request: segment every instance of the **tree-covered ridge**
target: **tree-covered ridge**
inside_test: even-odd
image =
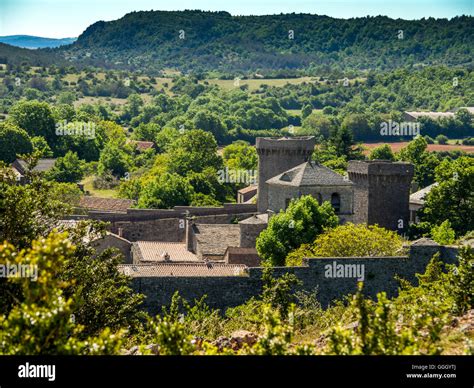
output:
[[[472,16],[463,16],[450,19],[394,20],[384,16],[344,19],[308,14],[288,14],[257,16],[232,16],[226,12],[185,11],[181,12],[149,11],[129,13],[119,20],[108,22],[100,21],[90,26],[78,39],[74,45],[60,50],[69,57],[93,63],[120,66],[136,69],[143,67],[157,69],[172,67],[184,70],[225,70],[260,71],[280,69],[322,69],[329,66],[334,67],[363,70],[371,68],[386,69],[409,65],[434,64],[472,64],[472,50],[474,46],[474,25]]]

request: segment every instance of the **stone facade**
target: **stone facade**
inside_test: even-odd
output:
[[[118,250],[122,254],[123,258],[123,262],[126,264],[132,264],[132,256],[131,251],[132,243],[126,239],[120,236],[116,235],[112,233],[107,233],[104,238],[95,241],[91,244],[96,250],[97,254],[99,254],[105,250],[109,248],[114,248]]]
[[[409,201],[410,187],[414,172],[414,167],[411,163],[380,161],[350,161],[348,168],[349,179],[354,183],[354,223],[378,224],[380,226],[391,230],[395,230],[401,233],[405,232],[409,224],[410,215],[409,212]]]
[[[256,215],[249,218],[243,220],[239,222],[240,230],[240,242],[239,246],[243,248],[255,248],[256,244],[256,240],[259,235],[263,230],[267,228],[268,224],[268,218],[267,214],[263,214],[259,215]]]
[[[263,213],[267,211],[268,207],[268,189],[267,180],[296,166],[310,159],[314,149],[315,143],[315,138],[311,136],[306,137],[282,138],[256,138],[256,147],[259,158],[258,169],[258,198],[257,202],[258,212]]]
[[[304,195],[311,195],[321,203],[325,201],[331,202],[334,195],[338,195],[340,203],[340,208],[336,213],[339,217],[342,223],[352,221],[353,211],[353,190],[352,186],[314,186],[306,187],[278,186],[279,187],[269,185],[268,197],[269,209],[277,213],[281,210],[285,210],[292,198],[298,198]]]
[[[286,273],[294,273],[303,283],[300,289],[312,292],[317,291],[317,298],[325,308],[333,301],[356,291],[358,278],[331,278],[326,276],[326,266],[333,263],[364,266],[364,292],[367,296],[376,297],[377,292],[386,291],[389,297],[397,296],[399,282],[394,278],[397,275],[415,284],[417,283],[416,273],[423,273],[433,254],[440,252],[442,260],[448,263],[456,263],[457,248],[430,244],[413,245],[408,256],[390,257],[309,258],[305,260],[305,266],[299,267],[275,267],[273,274],[278,277]],[[190,301],[207,295],[206,303],[212,307],[224,310],[244,303],[249,299],[260,294],[262,290],[262,268],[248,268],[245,275],[233,276],[137,276],[133,277],[132,284],[135,291],[145,294],[147,298],[144,303],[143,308],[153,314],[158,313],[161,307],[169,304],[174,293],[178,290],[181,296]]]

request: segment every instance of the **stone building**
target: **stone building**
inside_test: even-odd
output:
[[[434,183],[410,195],[409,205],[410,215],[410,223],[415,223],[419,222],[418,216],[417,214],[420,209],[424,206],[426,197],[433,187],[437,186],[438,183]]]
[[[342,222],[351,221],[353,210],[353,183],[346,178],[326,167],[315,162],[307,161],[266,181],[268,188],[268,209],[276,213],[287,208],[292,198],[298,198],[304,195],[310,195],[317,199],[321,205],[325,200],[331,203],[336,213],[341,219]]]
[[[348,168],[349,179],[354,183],[354,212],[353,223],[377,224],[382,227],[402,233],[408,228],[410,218],[409,209],[409,203],[410,187],[414,172],[414,167],[412,164],[403,162],[393,162],[376,160],[374,161],[350,161]]]
[[[258,170],[258,195],[257,206],[258,212],[263,213],[267,211],[268,207],[268,189],[267,180],[309,160],[314,149],[315,143],[315,139],[312,135],[306,137],[284,138],[256,138],[256,149],[259,157]]]

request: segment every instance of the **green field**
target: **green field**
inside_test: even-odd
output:
[[[84,185],[84,190],[89,192],[91,196],[95,197],[108,198],[118,198],[118,190],[114,189],[101,190],[93,188],[93,182],[94,176],[86,176],[80,183]]]

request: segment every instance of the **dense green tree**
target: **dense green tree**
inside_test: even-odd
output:
[[[195,129],[201,129],[205,131],[210,132],[214,135],[215,139],[220,143],[224,140],[227,134],[227,129],[225,125],[221,120],[218,115],[214,113],[207,110],[200,110],[194,117],[193,121]]]
[[[434,225],[439,225],[448,219],[457,236],[462,235],[469,231],[474,229],[474,158],[466,156],[453,160],[444,159],[435,170],[435,178],[438,185],[432,188],[426,199],[425,205],[420,214],[421,221],[426,221]]]
[[[412,163],[414,166],[414,181],[418,183],[421,187],[425,187],[434,182],[434,172],[436,167],[439,163],[439,161],[434,154],[427,151],[427,142],[422,136],[418,136],[405,147],[401,149],[397,156],[398,160]]]
[[[115,177],[124,177],[126,173],[131,171],[132,163],[130,157],[124,150],[120,145],[114,142],[109,142],[101,152],[97,170],[99,175],[102,175],[110,171]]]
[[[329,116],[319,112],[317,112],[309,115],[303,120],[301,134],[309,135],[320,136],[324,137],[325,139],[329,138],[330,134],[334,132],[335,127]]]
[[[218,170],[222,165],[222,159],[217,153],[217,143],[212,134],[201,130],[186,131],[180,136],[171,145],[168,152],[170,156],[169,165],[169,169],[171,173],[175,173],[184,176],[193,171],[200,172],[207,167],[212,167]]]
[[[370,152],[369,159],[372,160],[386,160],[393,161],[395,160],[395,156],[389,144],[384,144],[375,148]]]
[[[257,239],[257,250],[260,257],[267,263],[274,266],[282,266],[288,253],[304,244],[310,243],[315,239],[317,235],[323,232],[325,228],[331,228],[338,225],[339,220],[329,202],[324,202],[321,206],[313,197],[308,195],[292,200],[286,211],[278,214],[271,217],[267,228],[261,233]]]
[[[395,232],[381,228],[376,225],[354,224],[348,223],[327,231],[317,236],[315,240],[310,244],[305,244],[294,251],[288,254],[285,261],[287,266],[302,265],[302,259],[306,257],[353,257],[400,256],[402,253],[403,239]]]
[[[11,108],[10,112],[11,118],[14,124],[23,129],[26,130],[31,137],[36,136],[41,136],[45,138],[50,146],[53,148],[57,139],[55,132],[55,122],[52,110],[48,104],[44,102],[32,101],[20,101]]]
[[[46,175],[50,179],[58,182],[69,183],[74,183],[78,182],[83,178],[84,172],[84,162],[80,160],[77,154],[73,152],[69,151],[65,156],[57,159],[52,169],[48,171]]]
[[[26,131],[9,122],[0,123],[0,160],[9,163],[13,162],[19,154],[27,154],[33,151],[31,140]]]
[[[164,173],[145,183],[144,184],[141,190],[137,205],[140,208],[153,208],[162,209],[171,208],[175,206],[182,206],[189,205],[194,191],[192,187],[185,178],[175,174]]]
[[[254,170],[257,168],[258,158],[257,153],[255,147],[251,146],[248,142],[242,141],[237,141],[227,146],[223,150],[223,159],[225,164],[229,169],[244,170]]]

